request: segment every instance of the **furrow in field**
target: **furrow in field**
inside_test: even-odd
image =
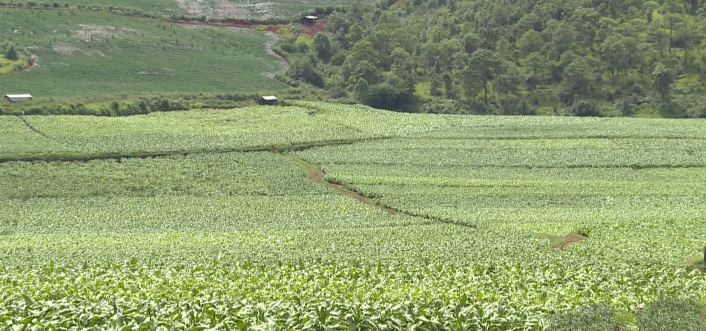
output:
[[[306,174],[308,179],[325,186],[337,192],[345,195],[363,204],[377,208],[394,215],[401,214],[408,216],[422,218],[426,220],[463,227],[472,228],[476,228],[472,225],[438,217],[413,213],[396,209],[379,203],[372,198],[364,195],[354,190],[347,188],[341,184],[335,183],[325,179],[325,173],[317,166],[291,154],[286,154],[276,151],[272,151],[282,157],[290,160],[299,165]]]

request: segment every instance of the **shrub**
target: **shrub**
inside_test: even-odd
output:
[[[580,306],[572,310],[559,312],[552,316],[550,320],[550,324],[547,330],[566,331],[613,331],[618,323],[615,318],[615,312],[613,308],[604,304],[589,304]]]
[[[595,103],[591,101],[585,100],[577,100],[569,109],[569,115],[574,116],[602,116],[602,115]]]
[[[408,94],[406,91],[396,88],[386,83],[375,85],[370,87],[365,94],[363,100],[365,104],[374,108],[393,110],[400,109],[405,104]]]
[[[344,51],[340,50],[333,55],[329,61],[330,64],[337,66],[341,66],[344,62],[347,55],[348,54]]]
[[[667,298],[663,298],[645,306],[644,309],[637,313],[638,324],[641,330],[648,331],[706,331],[706,323],[700,317],[701,312],[696,302],[689,300]]]
[[[18,56],[15,46],[12,42],[10,42],[7,47],[5,54],[5,58],[13,61],[18,60]]]

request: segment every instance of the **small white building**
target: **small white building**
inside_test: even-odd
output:
[[[303,18],[303,22],[306,23],[315,24],[318,19],[318,17],[316,16],[306,16]]]
[[[262,97],[258,98],[258,103],[262,105],[277,105],[277,98],[274,96],[260,96]]]
[[[31,102],[32,98],[32,95],[28,94],[24,94],[10,95],[9,94],[4,96],[5,100],[9,102],[14,103],[18,101],[30,100]]]

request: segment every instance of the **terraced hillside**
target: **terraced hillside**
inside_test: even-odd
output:
[[[274,330],[511,330],[622,329],[701,330],[706,294],[706,276],[696,264],[706,242],[704,207],[706,179],[706,121],[694,120],[450,116],[392,113],[365,107],[303,102],[289,107],[267,107],[163,113],[115,118],[80,116],[44,116],[0,117],[0,281],[0,326],[43,329]]]

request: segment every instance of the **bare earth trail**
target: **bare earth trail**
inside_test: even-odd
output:
[[[373,199],[353,190],[347,188],[340,184],[329,181],[325,179],[325,173],[317,166],[291,154],[286,154],[272,148],[272,152],[295,163],[300,166],[305,173],[308,179],[325,186],[333,190],[356,200],[361,203],[380,209],[390,214],[394,215],[401,214],[413,217],[417,217],[436,222],[460,227],[468,229],[475,229],[475,226],[450,220],[440,218],[417,214],[392,208],[381,204],[377,202]]]
[[[286,58],[274,51],[273,46],[276,41],[277,41],[278,37],[274,32],[269,31],[265,33],[271,39],[265,43],[265,49],[267,53],[278,58],[283,69],[288,70],[290,65]],[[274,78],[275,73],[266,73],[270,78]]]
[[[276,154],[293,162],[300,166],[304,171],[308,179],[325,186],[354,199],[361,203],[381,209],[390,214],[398,214],[399,211],[379,204],[372,199],[362,195],[354,191],[347,189],[341,185],[325,180],[325,173],[315,165],[310,163],[291,154],[285,154],[275,151]]]

